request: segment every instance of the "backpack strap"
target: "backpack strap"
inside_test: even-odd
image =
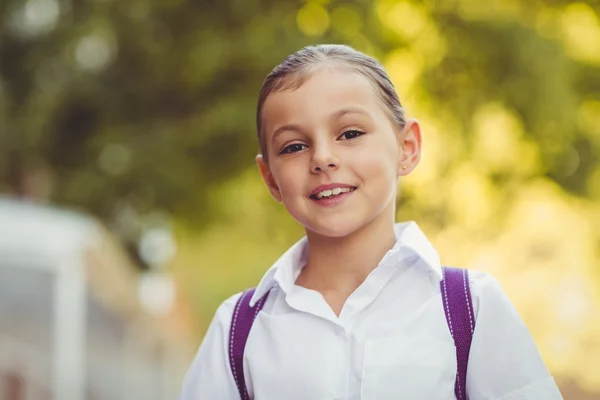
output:
[[[457,400],[467,400],[466,383],[467,368],[471,343],[475,325],[475,321],[470,288],[468,273],[466,269],[443,267],[444,277],[440,284],[443,305],[447,322],[456,347],[457,371],[457,375],[455,385],[455,393]]]
[[[252,288],[243,292],[236,304],[232,318],[229,336],[229,358],[230,368],[240,395],[241,400],[249,400],[250,398],[246,385],[243,366],[243,358],[245,348],[252,325],[259,312],[263,307],[269,294],[269,291],[260,299],[256,303],[252,308],[249,304],[256,288]]]
[[[456,347],[457,367],[457,375],[455,385],[455,392],[457,400],[467,400],[466,387],[466,378],[469,354],[475,323],[468,273],[466,269],[443,267],[444,278],[440,283],[441,292],[446,319]],[[243,367],[243,357],[246,344],[253,322],[267,300],[268,292],[251,308],[249,304],[255,290],[251,288],[242,293],[235,306],[229,334],[229,356],[230,368],[240,395],[241,400],[250,400],[246,384]]]

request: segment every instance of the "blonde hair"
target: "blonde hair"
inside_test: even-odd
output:
[[[286,90],[294,90],[300,87],[320,65],[327,63],[336,63],[362,75],[373,85],[384,104],[389,117],[398,128],[404,128],[406,121],[405,113],[393,84],[381,63],[374,58],[345,45],[323,44],[319,45],[307,46],[289,56],[269,73],[265,79],[259,95],[256,120],[258,138],[262,155],[267,162],[267,150],[262,131],[262,110],[267,97],[274,92]]]

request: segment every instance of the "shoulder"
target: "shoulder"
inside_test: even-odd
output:
[[[512,307],[510,300],[503,289],[499,281],[492,275],[486,272],[474,270],[469,270],[468,273],[472,299],[475,313],[478,314],[479,309],[485,304],[494,304],[502,307],[502,305]]]
[[[231,296],[222,302],[217,309],[214,316],[213,324],[217,324],[221,325],[226,328],[228,328],[230,324],[237,302],[244,292],[240,292]]]
[[[213,324],[219,323],[228,329],[236,312],[236,308],[242,296],[247,296],[244,302],[247,306],[253,291],[255,295],[257,289],[248,289],[241,292],[236,293],[225,300],[220,304],[215,313],[213,320]],[[271,295],[266,302],[261,303],[260,310],[270,309],[272,305],[272,300],[275,296]],[[264,297],[268,294],[274,292],[273,288],[266,292],[263,296]],[[255,313],[257,305],[256,304],[251,308]],[[258,301],[261,301],[259,297]]]
[[[481,271],[475,270],[468,270],[469,281],[471,290],[476,292],[479,294],[500,289],[501,291],[501,286],[497,279],[489,273]]]
[[[244,291],[235,294],[231,296],[225,300],[221,303],[217,310],[217,313],[231,316],[233,313],[236,305],[241,296],[246,292]]]
[[[231,319],[237,300],[242,293],[238,293],[223,301],[218,307],[192,363],[184,379],[180,400],[190,400],[203,398],[234,399],[237,395],[237,388],[230,368],[228,352],[229,346],[229,331],[231,323]]]

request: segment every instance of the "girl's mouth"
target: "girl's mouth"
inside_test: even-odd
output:
[[[310,196],[311,199],[318,202],[323,202],[341,197],[350,193],[357,189],[357,187],[337,187],[335,188],[323,190],[317,193]]]
[[[355,190],[357,188],[355,187],[342,187],[344,188],[337,187],[339,188],[335,188],[324,190],[310,196],[310,198],[314,200],[318,200],[332,198],[336,197]]]

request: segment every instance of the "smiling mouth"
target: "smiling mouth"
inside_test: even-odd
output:
[[[308,196],[314,200],[321,200],[335,198],[345,194],[353,191],[357,189],[357,187],[346,187],[342,188],[335,188],[321,191],[315,194]]]

